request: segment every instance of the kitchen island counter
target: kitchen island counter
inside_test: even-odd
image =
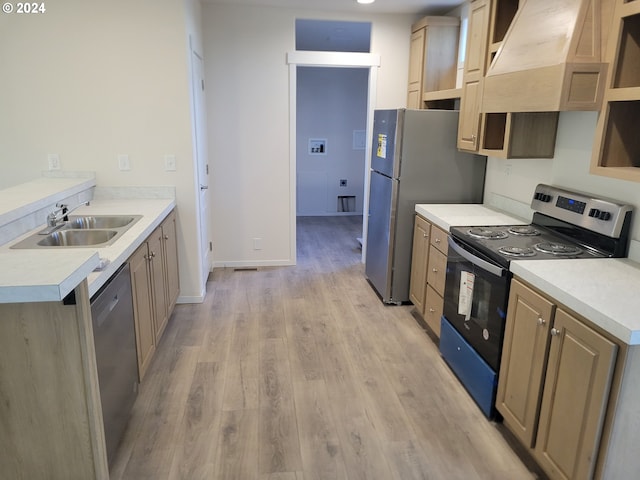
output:
[[[93,199],[90,205],[78,208],[72,215],[142,215],[142,218],[135,223],[116,241],[111,245],[99,248],[95,247],[77,247],[69,248],[59,247],[32,249],[10,249],[12,245],[44,228],[45,224],[0,247],[0,263],[3,267],[0,271],[0,303],[12,303],[60,300],[85,278],[87,278],[90,296],[97,292],[100,288],[175,207],[175,200],[171,198],[119,198],[117,199]],[[94,271],[101,259],[109,261],[101,271]]]

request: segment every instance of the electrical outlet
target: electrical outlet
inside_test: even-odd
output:
[[[130,164],[129,156],[126,154],[120,154],[117,156],[119,169],[121,171],[128,171],[131,169]]]
[[[58,154],[48,154],[47,159],[48,157],[48,166],[49,170],[60,170],[61,166],[60,163],[60,159]]]
[[[165,171],[176,171],[176,159],[175,155],[171,154],[168,154],[164,156],[165,164]]]
[[[347,179],[340,179],[339,183],[340,187],[347,187]]]

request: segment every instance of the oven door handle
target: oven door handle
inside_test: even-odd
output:
[[[472,254],[460,246],[449,235],[448,240],[449,247],[451,248],[458,254],[473,264],[494,275],[500,277],[504,276],[506,271],[504,268],[497,266],[482,259]]]

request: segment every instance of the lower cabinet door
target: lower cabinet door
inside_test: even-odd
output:
[[[424,313],[424,320],[438,338],[440,337],[441,325],[441,318],[443,313],[444,299],[429,285],[426,289],[426,299]]]
[[[599,449],[600,439],[618,346],[561,309],[557,309],[551,334],[552,338],[534,455],[539,463],[552,479],[584,479],[592,477]]]
[[[152,294],[149,271],[150,273],[148,250],[147,242],[144,242],[129,259],[134,310],[134,321],[135,325],[139,380],[142,380],[155,351],[155,340],[152,298]]]
[[[546,298],[514,279],[511,284],[504,339],[496,403],[496,407],[503,416],[504,422],[516,437],[528,448],[533,447],[538,424],[540,402],[548,352],[549,332],[556,306]]]

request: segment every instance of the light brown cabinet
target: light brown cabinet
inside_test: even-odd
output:
[[[459,38],[460,19],[456,17],[427,16],[412,25],[407,103],[407,108],[416,109],[424,108],[433,102],[433,106],[441,107],[446,106],[441,103],[460,95],[455,91],[457,63],[457,54]]]
[[[411,273],[410,298],[425,322],[438,338],[440,334],[440,321],[442,314],[444,301],[443,299],[448,247],[447,240],[448,233],[416,214],[415,218]]]
[[[471,0],[470,5],[467,42],[457,145],[459,149],[499,158],[550,158],[554,156],[558,120],[559,116],[558,112],[496,112],[486,113],[483,106],[484,78],[493,59],[499,49],[519,6],[519,0]]]
[[[146,372],[155,351],[155,341],[153,313],[153,298],[149,272],[148,247],[146,242],[139,247],[129,259],[130,267],[134,313],[134,321],[136,337],[136,344],[138,364],[138,375],[141,382]]]
[[[597,125],[591,165],[591,173],[632,181],[640,182],[640,138],[637,134],[637,126],[640,121],[640,0],[616,0],[610,37],[605,60],[610,67],[605,89],[603,103]]]
[[[589,326],[587,322],[570,313],[550,299],[514,279],[511,286],[496,404],[497,409],[503,415],[505,424],[530,451],[539,464],[552,479],[574,479],[591,478],[595,470],[619,345],[606,335]]]
[[[74,290],[71,302],[56,301],[0,304],[0,372],[0,416],[2,423],[0,430],[0,477],[8,479],[69,479],[108,480],[109,476],[96,362],[89,294],[87,281],[83,280]]]
[[[487,67],[487,53],[491,8],[490,0],[471,0],[470,5],[468,23],[467,40],[460,109],[457,147],[461,150],[475,152],[479,151],[479,140],[481,119],[480,112],[482,93],[482,83]]]
[[[171,212],[136,251],[129,260],[131,270],[138,363],[139,378],[142,380],[152,359],[155,349],[161,338],[172,312],[179,293],[178,262],[177,257],[175,212]]]
[[[427,282],[427,273],[430,239],[431,224],[417,214],[414,223],[413,243],[412,248],[412,259],[410,283],[410,299],[419,312],[424,312],[425,299]]]

